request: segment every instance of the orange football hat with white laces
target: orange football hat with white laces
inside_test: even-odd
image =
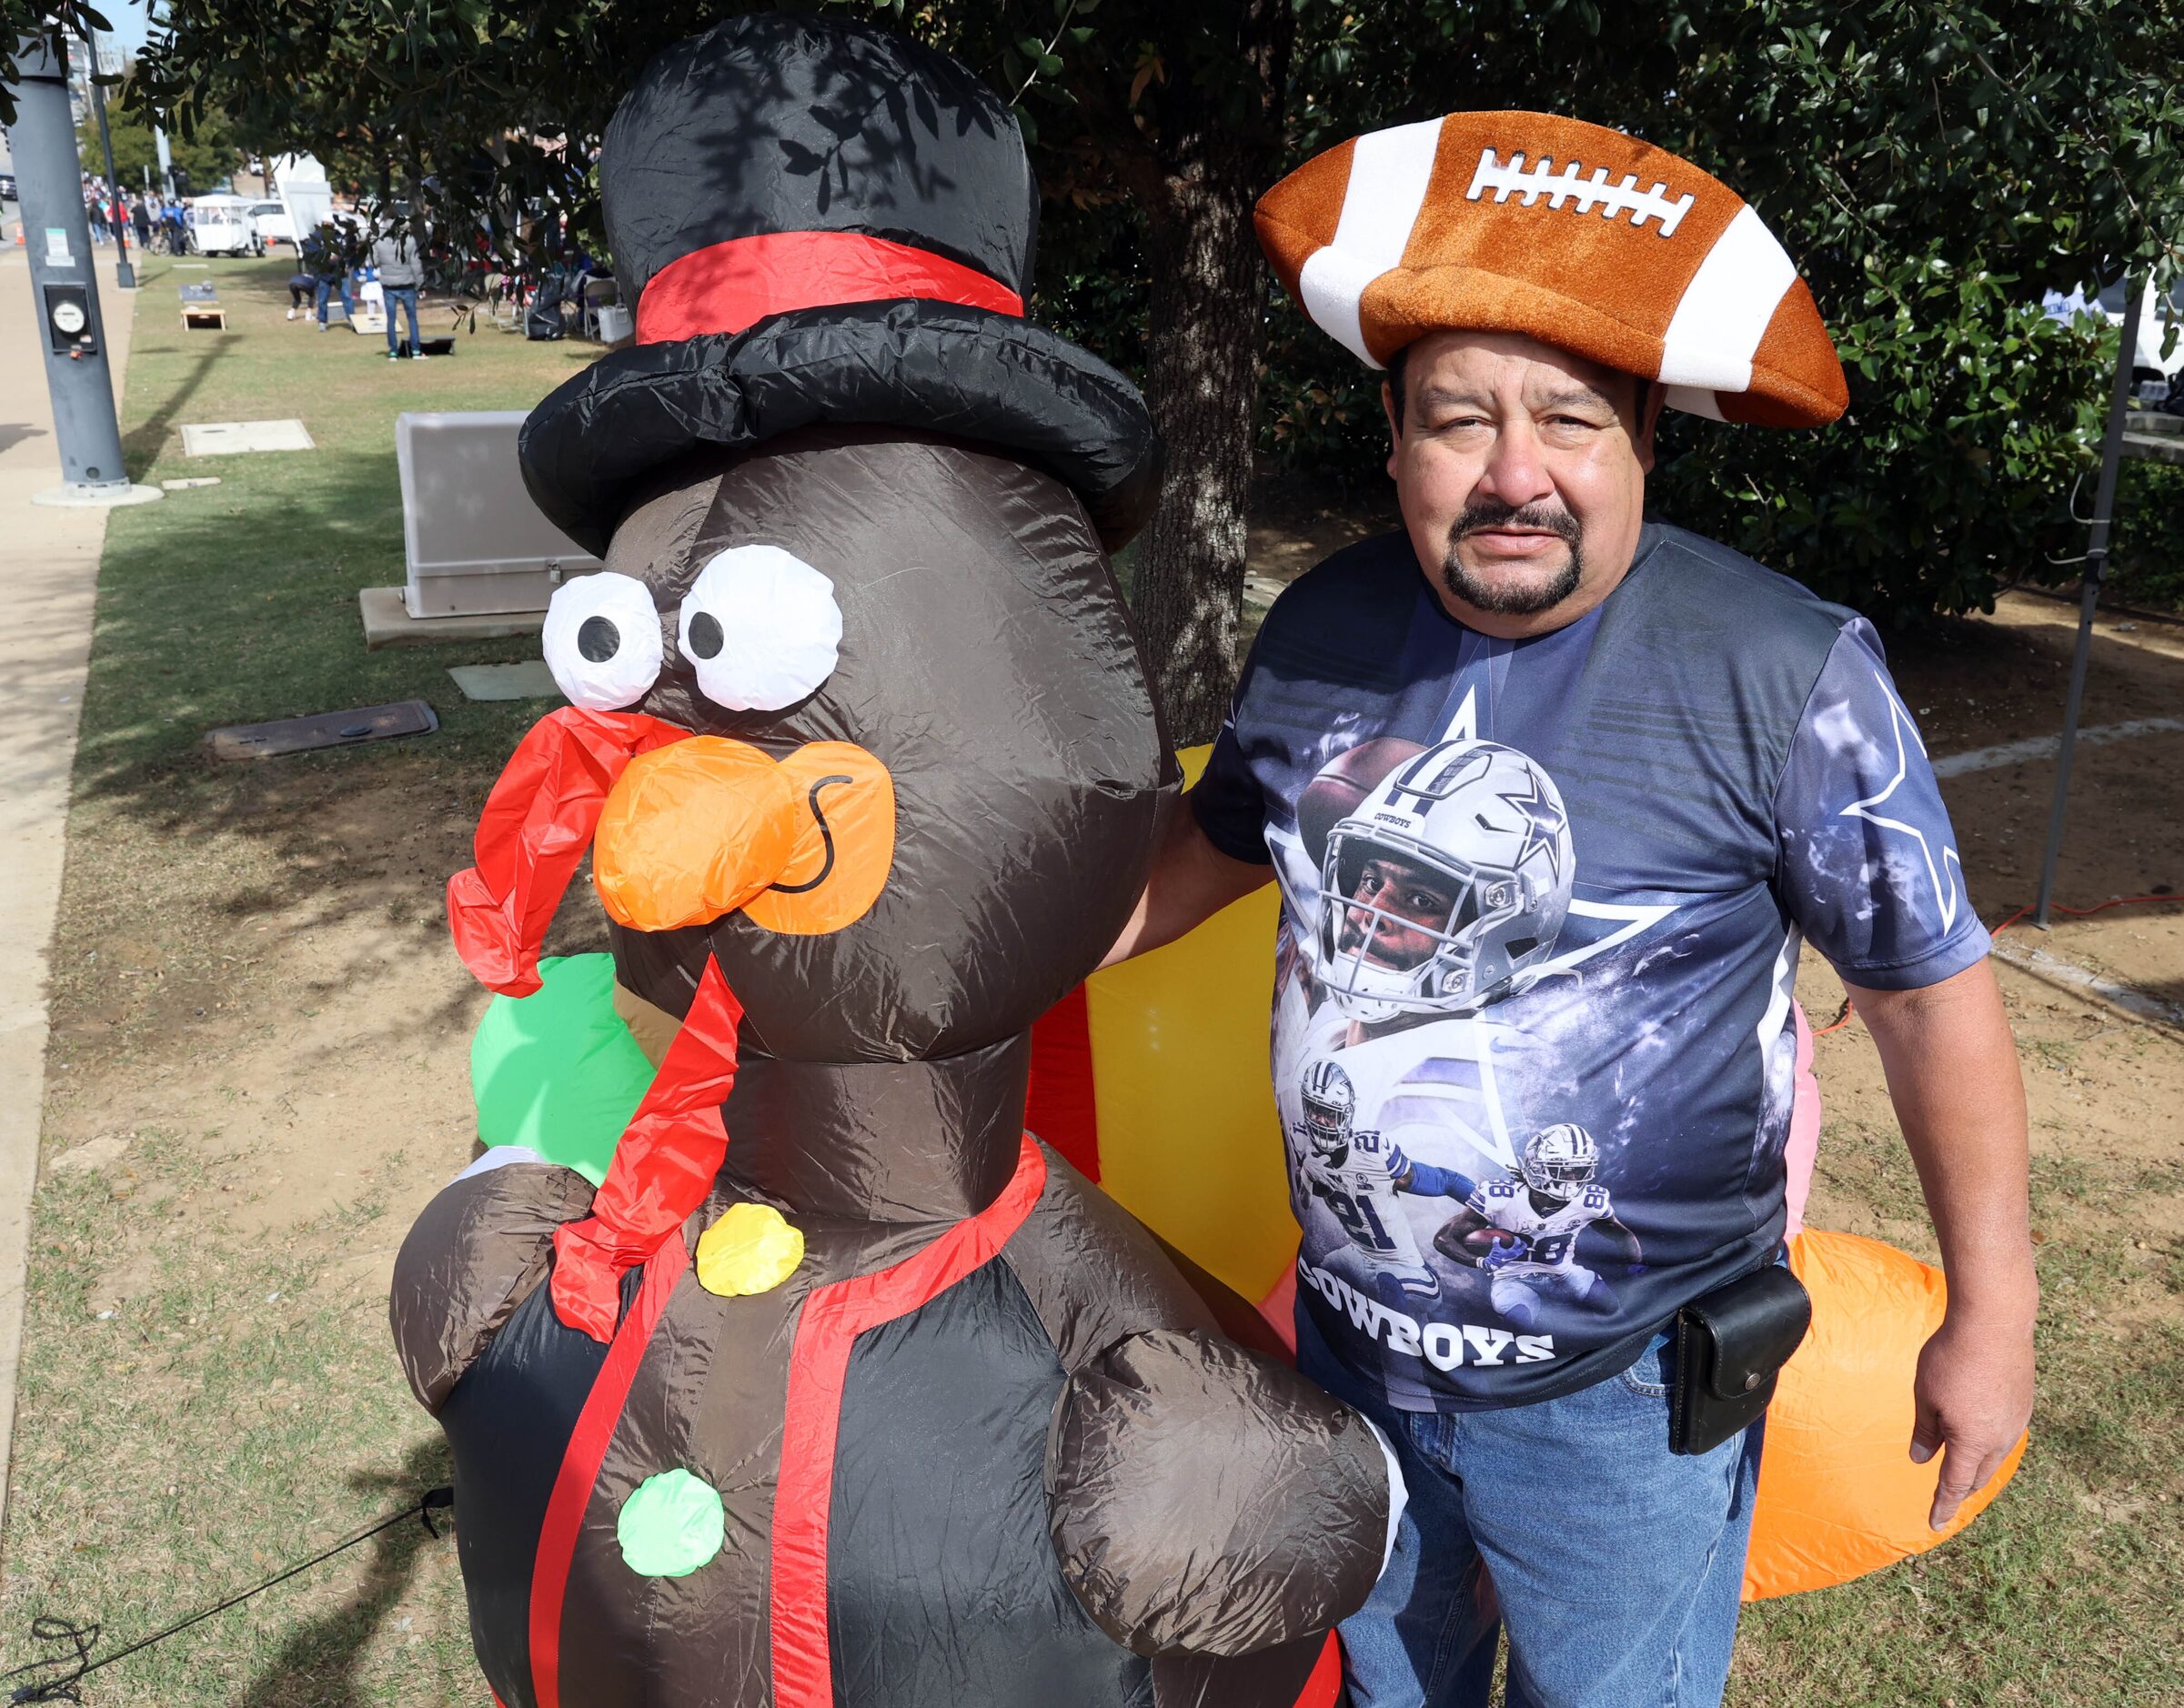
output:
[[[1360,136],[1316,156],[1270,189],[1255,209],[1259,240],[1283,283],[1318,326],[1375,368],[1414,338],[1443,328],[1519,333],[1666,386],[1668,406],[1712,417],[1775,426],[1819,426],[1835,420],[1848,404],[1842,369],[1812,295],[1777,240],[1739,196],[1683,158],[1617,131],[1550,114],[1465,112]]]

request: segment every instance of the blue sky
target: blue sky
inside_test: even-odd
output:
[[[101,0],[98,8],[114,26],[113,33],[126,54],[133,54],[143,46],[147,35],[149,25],[147,14],[149,0]]]

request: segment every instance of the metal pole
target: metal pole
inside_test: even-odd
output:
[[[126,471],[106,350],[106,342],[92,256],[88,215],[81,193],[81,168],[69,99],[65,44],[55,32],[23,38],[17,48],[16,118],[10,131],[39,335],[65,486],[34,497],[43,502],[107,504],[162,497],[156,488],[131,487]]]
[[[2097,603],[2104,576],[2124,430],[2131,395],[2138,334],[2145,294],[2128,273],[2125,279],[2126,306],[2082,584],[2081,607],[2052,802],[2033,923],[2040,929],[2048,929],[2055,876],[2064,834],[2067,803]]]
[[[101,143],[109,196],[109,209],[117,247],[116,283],[119,289],[134,289],[136,282],[127,250],[128,219],[114,161],[103,85],[97,82],[98,69],[96,33],[86,31],[85,41],[92,57],[90,88]]]

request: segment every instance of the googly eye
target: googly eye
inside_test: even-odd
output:
[[[615,710],[632,705],[648,692],[660,673],[664,649],[659,615],[651,592],[634,578],[603,570],[567,581],[552,594],[542,631],[542,651],[558,687],[573,705],[593,710]]]
[[[679,609],[679,644],[707,699],[729,710],[777,710],[800,701],[817,689],[836,668],[844,623],[829,578],[779,546],[757,545],[728,548],[714,556],[700,571]]]

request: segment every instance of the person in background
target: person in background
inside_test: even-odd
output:
[[[329,300],[337,291],[347,317],[354,318],[355,307],[349,283],[349,260],[346,235],[332,220],[322,220],[299,243],[299,277],[307,275],[310,277],[318,327],[322,332],[327,328]]]
[[[300,269],[289,276],[287,283],[291,300],[285,318],[293,322],[301,314],[308,317],[319,282],[314,274],[307,270]]]
[[[377,271],[386,303],[387,350],[388,360],[399,359],[396,323],[398,306],[408,315],[409,348],[414,357],[423,359],[418,318],[418,298],[422,277],[421,262],[414,239],[389,222],[371,246],[371,263]]]
[[[131,217],[139,250],[148,250],[152,227],[152,216],[145,197],[139,195],[131,198]]]

